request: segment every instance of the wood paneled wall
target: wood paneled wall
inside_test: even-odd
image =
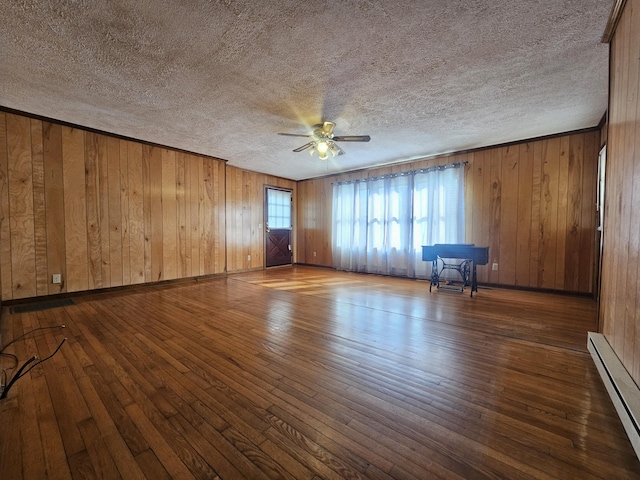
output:
[[[640,180],[640,31],[640,0],[627,0],[610,47],[610,87],[604,227],[602,281],[600,296],[600,323],[602,332],[636,383],[640,384]]]
[[[226,185],[227,251],[227,268],[228,272],[263,268],[265,264],[265,221],[264,214],[265,186],[273,186],[293,190],[294,232],[295,232],[297,182],[272,176],[227,166]],[[297,260],[295,234],[293,240],[294,263]]]
[[[264,188],[269,185],[294,190],[294,262],[331,266],[331,184],[335,181],[421,168],[437,163],[465,161],[467,241],[491,246],[491,263],[499,263],[498,272],[482,266],[478,271],[481,282],[582,292],[593,291],[595,172],[599,139],[597,131],[577,134],[299,182],[226,166],[223,161],[127,140],[0,111],[0,279],[3,300],[175,279],[264,267]],[[61,273],[62,284],[52,284],[52,274]]]
[[[466,238],[468,242],[490,246],[490,265],[479,271],[479,281],[504,285],[589,293],[593,291],[595,258],[596,220],[595,209],[599,131],[592,131],[480,151],[470,154],[465,180],[465,193],[467,220]],[[491,269],[492,263],[498,263],[498,272]]]
[[[345,178],[341,177],[326,177],[298,182],[298,198],[297,239],[298,262],[312,265],[327,266],[332,266],[331,243],[332,189],[332,182]]]
[[[2,299],[7,300],[220,273],[225,269],[225,210],[224,205],[225,165],[222,161],[117,138],[0,111],[0,274]],[[62,274],[62,284],[52,284],[52,274]]]
[[[298,187],[298,217],[299,262],[331,266],[331,210],[332,182],[422,168],[435,164],[466,161],[465,182],[466,242],[490,246],[490,264],[498,262],[498,271],[493,271],[490,266],[478,267],[478,278],[480,282],[504,285],[589,293],[593,291],[593,268],[595,260],[595,204],[599,131],[585,132],[410,163],[299,182]]]

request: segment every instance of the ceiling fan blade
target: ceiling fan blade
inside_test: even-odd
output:
[[[335,127],[335,123],[329,121],[325,121],[323,124],[322,129],[324,134],[328,136],[331,136]]]
[[[301,137],[312,138],[313,136],[314,135],[306,134],[300,134],[282,133],[278,133],[278,135],[286,136]]]
[[[369,142],[371,138],[369,135],[358,135],[356,136],[334,136],[332,139],[335,141],[340,141],[361,142]]]
[[[315,145],[315,141],[312,141],[304,145],[293,150],[293,152],[300,152],[306,149]]]

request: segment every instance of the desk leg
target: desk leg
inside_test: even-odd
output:
[[[471,295],[469,296],[473,297],[473,292],[476,291],[477,293],[477,271],[475,262],[473,262],[472,275]]]
[[[438,269],[437,260],[433,260],[435,261],[432,261],[432,271],[429,291],[431,292],[434,285],[439,286],[439,280]]]

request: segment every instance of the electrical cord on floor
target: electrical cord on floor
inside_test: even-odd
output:
[[[53,357],[60,349],[67,339],[66,337],[65,337],[51,355],[36,362],[38,356],[34,356],[27,360],[7,383],[6,386],[0,395],[0,400],[5,399],[9,391],[14,384],[21,378],[32,370],[36,366]],[[25,370],[26,367],[33,362],[33,364],[29,368]]]
[[[31,330],[19,336],[0,348],[0,354],[2,354],[7,347],[16,342],[20,340],[30,334],[43,330],[60,328],[64,328],[67,326],[64,324],[60,325],[44,327],[39,327]]]
[[[67,325],[61,325],[46,327],[38,327],[27,332],[14,339],[0,348],[0,357],[8,357],[13,359],[16,364],[12,367],[3,369],[0,374],[0,400],[4,399],[15,382],[30,371],[36,366],[49,359],[55,355],[60,349],[67,339],[66,336],[51,355],[41,360],[36,362],[38,356],[33,356],[23,364],[13,376],[9,380],[7,371],[17,368],[19,362],[17,356],[13,354],[3,352],[7,347],[31,334],[44,330],[60,328],[65,328]],[[27,370],[24,369],[29,366]]]
[[[3,368],[0,374],[0,394],[7,384],[8,376],[8,372],[16,369],[19,362],[17,356],[13,354],[7,353],[0,353],[0,357],[7,357],[12,359],[14,364],[11,367]]]
[[[15,364],[13,367],[9,367],[11,368],[15,368],[16,367],[18,363],[18,359],[16,355],[8,353],[0,353],[0,357],[8,357],[13,359]]]

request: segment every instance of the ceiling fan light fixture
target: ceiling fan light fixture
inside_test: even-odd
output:
[[[299,152],[308,149],[311,156],[317,152],[319,160],[328,160],[330,151],[333,157],[339,156],[345,153],[336,143],[341,141],[350,142],[366,142],[370,141],[370,135],[335,136],[333,132],[335,125],[333,122],[326,121],[322,124],[317,125],[312,134],[303,134],[277,133],[280,135],[290,136],[311,138],[311,141],[304,145],[293,150],[293,152]]]
[[[319,139],[316,143],[315,147],[311,149],[317,151],[319,160],[326,160],[330,157],[328,155],[330,151],[335,157],[335,153],[330,149],[330,142],[324,139]]]
[[[324,140],[319,140],[316,146],[319,156],[321,155],[326,156],[327,153],[329,149],[329,147],[328,143]]]

